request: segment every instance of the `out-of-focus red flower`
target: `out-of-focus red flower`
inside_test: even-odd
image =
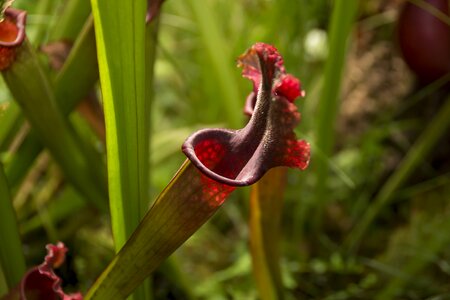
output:
[[[5,12],[5,16],[4,20],[0,24],[0,71],[7,69],[12,63],[15,60],[17,47],[21,45],[25,37],[25,32],[26,12],[15,9],[9,8]]]
[[[18,287],[1,299],[4,300],[14,300],[18,299],[23,300],[83,300],[81,293],[69,294],[64,293],[61,286],[62,282],[61,278],[55,274],[54,270],[62,265],[65,260],[65,255],[68,250],[62,242],[58,242],[56,245],[50,244],[46,245],[47,252],[44,261],[41,265],[31,268],[24,276]]]
[[[50,244],[46,245],[47,253],[44,262],[40,265],[28,271],[24,277],[20,285],[20,294],[22,300],[50,300],[54,299],[67,300],[83,300],[81,293],[69,294],[65,294],[61,287],[62,281],[54,272],[55,269],[61,266],[64,262],[66,253],[68,250],[62,242],[58,242],[56,245]]]
[[[425,83],[433,81],[447,74],[450,70],[450,26],[427,10],[412,3],[407,0],[400,14],[398,24],[398,40],[404,59],[409,66],[417,75],[419,79]],[[449,10],[449,4],[448,0],[427,0],[424,3],[432,6],[445,15],[450,17]]]
[[[211,129],[200,130],[189,137],[183,145],[183,151],[196,167],[206,176],[220,183],[232,186],[243,186],[253,184],[263,176],[266,171],[273,167],[282,166],[305,169],[309,163],[310,153],[310,146],[305,140],[297,140],[293,130],[300,120],[300,115],[292,101],[305,94],[301,89],[299,80],[285,71],[282,58],[275,47],[262,43],[257,43],[240,56],[238,60],[239,66],[243,67],[242,75],[253,82],[253,91],[247,98],[246,111],[251,117],[248,123],[244,128],[239,130]]]

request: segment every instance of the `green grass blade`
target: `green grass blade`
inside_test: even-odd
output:
[[[73,187],[68,186],[56,196],[54,198],[48,205],[46,209],[48,214],[49,219],[56,224],[76,215],[79,214],[82,209],[86,207],[86,202]],[[20,231],[22,235],[34,233],[43,226],[43,222],[42,218],[38,215],[34,215],[33,217],[26,219],[20,227]]]
[[[409,258],[401,267],[397,267],[400,274],[404,274],[406,276],[398,276],[393,278],[389,282],[374,298],[376,300],[385,300],[398,299],[399,295],[398,294],[404,290],[407,283],[413,284],[417,277],[421,277],[418,273],[428,265],[434,263],[436,258],[442,251],[444,249],[448,247],[450,240],[450,236],[448,233],[450,226],[450,219],[446,216],[439,215],[431,221],[429,219],[427,224],[423,224],[424,227],[430,227],[428,238],[419,237],[419,243],[422,244],[423,249],[418,253],[412,257]]]
[[[50,82],[30,44],[26,40],[18,52],[16,60],[10,68],[3,72],[4,79],[15,99],[21,107],[24,114],[43,143],[50,151],[53,157],[61,167],[67,177],[84,195],[88,199],[101,210],[107,210],[107,197],[105,183],[103,179],[103,166],[86,145],[82,144],[57,106]]]
[[[25,261],[23,254],[17,222],[15,213],[9,193],[9,189],[7,184],[2,165],[0,163],[0,246],[0,264],[9,288],[10,290],[19,283],[26,270]]]
[[[9,162],[5,167],[5,172],[12,190],[23,178],[35,159],[43,149],[41,142],[38,137],[34,132],[30,132],[26,138],[14,154]]]
[[[146,56],[146,87],[145,96],[147,104],[146,107],[147,111],[146,113],[149,117],[148,123],[149,125],[148,132],[151,133],[151,120],[150,120],[152,105],[155,94],[154,87],[154,69],[156,60],[157,46],[159,26],[159,16],[155,19],[146,26],[145,50]],[[149,152],[148,154],[149,160],[145,162],[149,163],[148,164],[148,169],[147,174],[148,178],[151,178],[151,159],[153,158],[153,154],[150,150],[151,148],[151,144],[150,133],[148,139],[148,145]],[[146,198],[142,198],[140,206],[142,208],[140,212],[142,218],[146,211],[144,208],[148,207],[149,203]]]
[[[51,41],[60,40],[75,40],[79,33],[83,27],[84,22],[88,17],[91,11],[90,2],[85,0],[67,0],[64,9],[61,15],[60,15],[52,28],[49,40]]]
[[[428,154],[432,151],[441,138],[448,130],[450,126],[450,98],[447,98],[442,107],[422,134],[408,152],[396,170],[387,180],[371,204],[365,212],[361,219],[355,226],[348,238],[346,245],[348,250],[353,251],[358,247],[366,232],[369,227],[381,210],[390,202],[397,191],[424,160]]]
[[[100,0],[91,0],[95,26],[101,87],[105,114],[109,186],[111,217],[115,247],[117,251],[121,248],[140,220],[141,203],[148,198],[148,169],[149,163],[148,150],[149,128],[149,117],[145,94],[145,27],[146,1],[119,1],[115,2]]]
[[[63,67],[55,78],[55,97],[64,114],[67,115],[74,109],[81,99],[85,98],[93,88],[98,79],[98,70],[97,55],[95,43],[95,34],[93,20],[90,16],[86,21]]]
[[[43,23],[38,25],[28,32],[28,36],[33,45],[40,45],[46,38],[48,31],[48,27],[46,23],[42,22]],[[54,13],[56,5],[56,0],[44,0],[38,2],[37,7],[35,13],[42,16],[50,16]],[[46,17],[47,21],[51,20],[51,17]]]
[[[0,152],[4,151],[6,150],[14,135],[14,134],[23,122],[23,118],[21,114],[19,106],[14,102],[9,102],[4,109],[1,105],[0,108]]]
[[[318,105],[317,123],[315,137],[317,147],[326,158],[332,154],[335,138],[335,121],[339,108],[341,82],[347,49],[347,42],[357,10],[358,5],[358,0],[335,0],[329,31],[330,39],[329,56],[325,68],[324,81],[321,96]],[[326,160],[316,154],[311,162],[315,164],[316,172],[315,200],[316,210],[314,216],[316,225],[320,224],[322,218],[323,206],[325,205],[327,192],[327,179],[329,175],[329,167]]]

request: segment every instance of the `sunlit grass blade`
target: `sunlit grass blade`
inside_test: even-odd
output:
[[[147,209],[149,193],[149,157],[150,105],[146,91],[146,78],[148,74],[146,61],[146,25],[147,1],[143,0],[114,2],[102,0],[92,0],[91,3],[95,26],[96,39],[102,96],[105,117],[108,176],[112,230],[116,251],[119,251],[139,223],[141,217]],[[144,289],[138,290],[137,298],[142,299],[150,294],[144,284]]]
[[[286,168],[277,168],[271,170],[257,183],[252,186],[250,198],[250,245],[252,257],[253,271],[259,293],[261,299],[283,299],[283,288],[279,263],[280,256],[279,249],[281,218],[283,207],[283,193],[286,181]]]
[[[4,173],[2,165],[0,163],[0,246],[0,265],[10,290],[19,283],[26,270],[20,237],[14,209],[12,205],[12,199],[10,198],[8,185]]]
[[[321,96],[318,105],[317,120],[315,136],[316,144],[325,157],[331,155],[335,140],[335,122],[339,107],[342,76],[347,50],[347,43],[356,14],[359,1],[355,0],[335,0],[329,31],[329,38],[330,42],[329,51],[329,55],[325,67],[324,79]],[[314,222],[317,227],[321,222],[324,205],[326,204],[328,192],[327,187],[328,178],[330,170],[326,160],[322,159],[316,155],[311,162],[315,165],[316,174],[315,197],[315,204]]]
[[[124,299],[172,253],[207,221],[222,204],[228,195],[234,188],[216,182],[206,177],[187,160],[153,205],[131,237],[90,289],[85,298],[86,300],[95,299]]]
[[[389,177],[380,190],[371,204],[366,210],[364,214],[355,226],[348,238],[346,242],[347,251],[355,251],[358,247],[369,227],[380,212],[390,202],[397,191],[437,145],[441,137],[447,132],[450,125],[450,98],[447,98],[442,107],[410,149],[394,173]]]
[[[59,110],[56,103],[55,98],[50,82],[30,44],[26,40],[21,47],[15,62],[9,69],[3,72],[4,79],[15,99],[20,105],[24,114],[42,141],[49,149],[53,157],[60,165],[68,179],[95,205],[102,210],[107,210],[107,198],[102,165],[91,149],[81,143],[68,123]]]
[[[145,95],[145,27],[146,1],[141,0],[130,2],[123,1],[115,2],[96,0],[91,1],[95,26],[101,86],[105,115],[107,142],[108,176],[110,200],[111,218],[116,251],[121,248],[138,223],[141,209],[140,205],[148,196],[148,161],[149,115]]]

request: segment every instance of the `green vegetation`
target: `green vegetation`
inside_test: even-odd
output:
[[[16,0],[12,7],[27,10],[27,39],[12,67],[4,71],[0,89],[0,298],[18,283],[25,270],[42,262],[46,244],[62,240],[69,248],[66,266],[60,269],[66,291],[81,291],[90,300],[129,294],[148,273],[152,273],[134,293],[133,299],[445,299],[450,298],[450,74],[426,82],[418,80],[406,65],[398,48],[397,21],[402,5],[397,1],[316,0],[257,0],[237,1],[215,0],[163,1],[159,16],[145,24],[146,5],[156,2],[143,0],[126,1],[84,0]],[[283,56],[287,71],[299,78],[307,96],[296,101],[302,118],[295,134],[311,143],[311,163],[305,171],[281,169],[269,173],[255,186],[236,189],[225,204],[203,210],[201,204],[187,201],[204,192],[201,179],[180,149],[190,133],[203,128],[243,128],[246,118],[241,110],[252,87],[235,66],[237,57],[257,41],[273,44]],[[423,0],[410,1],[448,26],[448,15]],[[143,218],[135,239],[126,246],[122,256],[114,256],[125,245]],[[145,215],[157,198],[156,209]],[[179,230],[177,220],[190,228]],[[107,267],[101,281],[93,283]],[[198,208],[201,213],[192,213],[192,207]],[[217,209],[213,217],[199,229]],[[129,264],[133,270],[122,269]]]

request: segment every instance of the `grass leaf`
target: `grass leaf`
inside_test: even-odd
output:
[[[348,237],[346,244],[348,250],[352,251],[356,250],[372,222],[384,207],[389,204],[396,192],[424,160],[429,153],[435,148],[440,139],[448,130],[450,126],[450,99],[448,96],[443,106],[422,134],[408,152],[396,170],[387,180],[380,190],[375,198],[365,212]]]
[[[319,102],[315,137],[317,147],[325,157],[330,156],[332,152],[335,138],[335,122],[337,114],[339,110],[340,92],[342,76],[347,49],[347,43],[356,14],[358,1],[356,0],[335,0],[329,31],[330,38],[329,57],[326,63],[322,93]],[[329,175],[329,167],[326,160],[317,155],[312,160],[317,172],[315,191],[316,204],[315,221],[317,226],[321,221],[324,206],[326,201],[327,189],[327,178]]]
[[[121,248],[140,220],[140,212],[146,207],[140,207],[141,199],[146,199],[148,194],[148,172],[149,160],[148,149],[149,127],[149,117],[145,94],[145,28],[146,0],[113,2],[100,0],[91,0],[96,33],[101,87],[105,114],[107,149],[108,172],[111,218],[116,251]]]
[[[279,263],[279,244],[282,210],[283,212],[283,193],[286,181],[286,168],[277,168],[271,170],[265,174],[263,178],[252,186],[250,198],[250,246],[252,257],[254,275],[260,294],[261,299],[283,299],[283,288]]]
[[[12,205],[12,200],[9,194],[9,190],[4,173],[2,165],[0,163],[0,246],[0,265],[10,290],[19,283],[26,270],[25,267],[25,260],[23,254],[21,242],[14,209]]]

